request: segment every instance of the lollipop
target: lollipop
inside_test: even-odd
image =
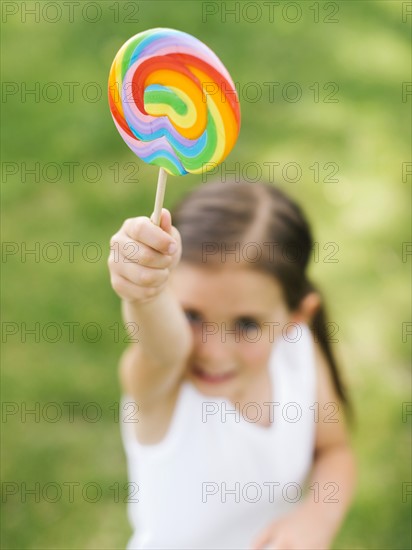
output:
[[[121,136],[132,151],[144,161],[160,167],[153,220],[158,226],[163,202],[167,173],[174,175],[196,174],[205,172],[213,168],[227,157],[236,142],[240,126],[240,113],[238,96],[233,82],[227,70],[217,56],[203,43],[189,34],[171,29],[156,28],[142,32],[129,39],[120,49],[114,59],[109,76],[109,105],[114,122]]]

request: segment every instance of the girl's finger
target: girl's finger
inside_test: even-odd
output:
[[[158,287],[167,281],[170,273],[168,269],[159,269],[143,266],[136,267],[136,265],[131,263],[124,263],[118,271],[118,274],[133,284],[144,287]]]
[[[122,229],[130,239],[137,242],[141,242],[154,249],[164,254],[172,254],[176,251],[177,247],[175,240],[166,232],[162,228],[157,226],[147,217],[139,217],[137,218],[130,218],[125,221]],[[169,249],[170,245],[174,245],[172,249]]]
[[[111,279],[111,283],[113,288],[118,295],[122,298],[126,300],[130,300],[141,299],[142,295],[141,289],[123,277],[119,275],[113,275]],[[145,290],[146,297],[150,297],[150,294],[154,295],[158,291],[153,287]]]
[[[121,263],[133,263],[154,268],[166,268],[170,266],[172,261],[172,257],[161,253],[141,242],[138,243],[122,235],[116,240],[116,246],[112,246],[114,261]]]
[[[165,208],[162,208],[160,220],[160,227],[166,232],[170,234],[171,234],[172,221],[171,220],[171,215],[170,211]],[[153,220],[153,213],[149,219]]]

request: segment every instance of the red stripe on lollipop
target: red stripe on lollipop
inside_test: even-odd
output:
[[[203,60],[189,54],[183,54],[179,53],[174,55],[175,58],[180,59],[184,62],[186,66],[193,66],[210,76],[212,81],[218,86],[221,92],[232,108],[237,122],[240,123],[240,113],[238,97],[236,93],[227,93],[233,89],[233,85],[220,73],[209,64],[204,61]]]
[[[132,78],[132,97],[138,109],[144,114],[148,114],[144,107],[144,92],[146,85],[146,80],[153,72],[163,70],[169,70],[183,74],[188,78],[201,90],[203,90],[201,84],[196,76],[191,71],[187,69],[185,65],[178,60],[176,54],[166,54],[168,55],[152,57],[146,60],[139,65]],[[165,83],[159,82],[160,85]]]

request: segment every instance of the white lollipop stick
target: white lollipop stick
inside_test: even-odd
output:
[[[164,198],[166,186],[167,176],[167,172],[162,168],[160,168],[159,173],[156,194],[154,211],[151,217],[151,221],[158,226],[160,225],[160,221]]]

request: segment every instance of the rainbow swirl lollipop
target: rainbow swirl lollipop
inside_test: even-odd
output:
[[[139,158],[148,163],[159,166],[164,180],[166,176],[162,171],[175,175],[184,175],[188,173],[200,173],[210,170],[225,159],[237,141],[240,125],[240,113],[238,96],[233,82],[227,70],[217,56],[203,43],[189,34],[171,29],[156,28],[142,32],[129,39],[120,49],[114,59],[109,76],[109,101],[112,117],[119,132],[126,143]]]

